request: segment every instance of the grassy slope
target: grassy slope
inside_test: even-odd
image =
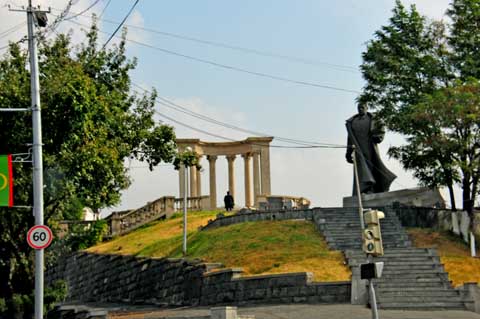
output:
[[[470,252],[469,247],[458,238],[445,232],[438,232],[428,229],[411,228],[408,231],[416,247],[436,248],[441,258],[441,262],[445,265],[445,270],[449,273],[449,277],[453,282],[453,286],[459,286],[466,282],[480,282],[480,259],[470,257]]]
[[[258,274],[305,271],[313,272],[315,281],[336,281],[349,280],[351,271],[343,264],[344,258],[340,251],[329,251],[324,239],[316,230],[312,223],[303,221],[270,221],[251,223],[243,223],[201,232],[197,230],[199,226],[207,223],[208,219],[213,219],[217,212],[204,212],[189,214],[188,227],[189,232],[188,243],[188,257],[199,258],[209,262],[221,262],[227,267],[242,267],[246,274]],[[182,229],[182,219],[180,214],[166,221],[160,221],[126,235],[88,249],[87,251],[101,253],[134,254],[141,256],[162,257],[181,257]]]
[[[155,251],[158,256],[168,256],[172,250],[181,245],[182,241],[182,231],[183,227],[182,220],[182,214],[177,213],[168,220],[152,222],[126,235],[115,238],[109,241],[87,249],[90,252],[100,253],[123,254],[151,255],[150,252]],[[206,225],[209,219],[215,219],[216,214],[220,211],[211,211],[209,212],[199,212],[189,213],[188,218],[187,227],[189,235],[197,231],[199,226]]]

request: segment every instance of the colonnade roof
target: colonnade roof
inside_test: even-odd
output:
[[[199,139],[177,139],[176,142],[180,151],[183,151],[187,147],[191,147],[193,151],[200,155],[235,155],[259,152],[263,148],[268,148],[274,137],[249,137],[244,140],[224,142],[210,142],[202,141]]]

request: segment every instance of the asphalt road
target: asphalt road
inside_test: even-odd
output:
[[[339,305],[280,305],[249,307],[238,307],[238,314],[243,315],[255,315],[255,319],[364,319],[368,319],[372,318],[371,311],[363,306],[357,306],[345,304]],[[161,310],[140,308],[126,309],[109,313],[111,318],[120,319],[162,319],[166,318],[177,319],[195,319],[199,317],[208,316],[210,313],[209,308],[184,308]],[[379,319],[468,319],[480,319],[480,314],[467,311],[455,311],[449,310],[427,311],[379,310]]]

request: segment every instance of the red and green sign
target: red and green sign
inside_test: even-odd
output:
[[[13,206],[13,186],[12,163],[12,159],[11,155],[0,155],[0,206],[9,206],[9,207]]]

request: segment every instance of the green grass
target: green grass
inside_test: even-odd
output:
[[[202,259],[207,262],[219,262],[228,267],[243,267],[245,274],[261,274],[308,271],[313,272],[316,281],[333,281],[350,280],[350,271],[344,264],[344,259],[342,253],[337,251],[329,251],[325,240],[317,231],[311,222],[301,221],[269,221],[244,223],[202,231],[198,231],[198,227],[207,223],[209,219],[213,219],[218,212],[189,213],[188,228],[188,257]],[[130,254],[149,257],[182,257],[182,214],[177,214],[168,220],[155,222],[148,227],[144,227],[124,236],[119,237],[109,242],[90,248],[89,252]]]
[[[188,252],[189,256],[213,262],[220,262],[231,267],[242,267],[247,274],[259,274],[283,272],[309,271],[314,273],[316,280],[328,281],[341,280],[348,280],[350,275],[349,271],[343,264],[343,257],[340,252],[329,251],[324,239],[316,230],[312,223],[300,221],[263,221],[265,222],[246,223],[238,224],[193,234],[190,239]],[[171,256],[180,258],[181,254],[180,246],[173,250]]]
[[[150,251],[154,251],[162,256],[168,256],[173,249],[181,244],[183,227],[183,213],[177,213],[167,220],[161,220],[150,223],[128,234],[114,238],[109,241],[87,249],[87,251],[97,253],[127,254],[140,255],[150,255]],[[198,227],[207,224],[209,219],[215,219],[216,215],[222,211],[208,211],[204,212],[188,212],[187,233],[190,234],[197,231]]]
[[[449,273],[449,277],[455,287],[467,282],[480,282],[480,259],[470,257],[470,248],[457,236],[455,236],[447,232],[440,232],[429,229],[412,228],[407,230],[412,239],[415,246],[423,248],[435,248],[440,256],[441,262],[444,264],[445,270]]]

